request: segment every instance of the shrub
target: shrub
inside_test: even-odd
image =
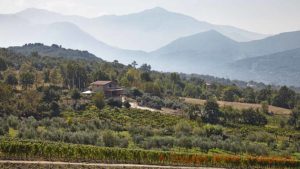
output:
[[[181,137],[178,139],[176,139],[176,146],[181,147],[187,148],[188,149],[192,148],[193,144],[192,143],[192,139],[189,137]]]
[[[136,88],[131,88],[128,93],[129,96],[133,98],[140,97],[144,94],[138,89]]]
[[[206,125],[205,127],[204,125],[204,132],[207,137],[209,137],[213,135],[222,136],[223,134],[223,129],[221,127],[217,126],[210,125]]]
[[[105,146],[108,147],[113,147],[117,145],[117,138],[115,134],[111,131],[106,131],[102,134],[102,138]]]
[[[142,147],[146,149],[157,148],[172,148],[174,144],[175,141],[173,137],[166,137],[154,136],[156,137],[151,137],[146,140],[142,143]]]
[[[188,122],[185,121],[181,121],[177,124],[176,125],[174,129],[175,129],[175,134],[178,136],[186,136],[191,134],[192,128]]]
[[[100,92],[96,93],[93,97],[93,99],[92,99],[96,107],[101,110],[102,109],[104,108],[105,104],[104,100],[104,96],[102,92]]]
[[[131,106],[129,102],[129,100],[128,102],[127,100],[123,102],[123,106],[126,108],[130,108]]]
[[[106,101],[107,105],[108,105],[112,107],[116,107],[121,108],[122,106],[122,102],[118,99],[110,98]]]
[[[266,117],[259,112],[254,110],[255,109],[252,108],[248,109],[242,110],[242,123],[246,124],[255,125],[263,125],[267,124],[267,120]]]
[[[155,109],[159,109],[160,110],[164,105],[164,104],[161,98],[156,96],[150,96],[149,94],[145,94],[141,97],[138,97],[137,100],[138,104],[142,106],[145,106],[150,107]]]
[[[20,123],[17,117],[15,116],[10,115],[10,117],[9,115],[7,119],[6,119],[9,126],[15,129],[17,129],[19,123]]]
[[[51,101],[50,108],[51,112],[51,116],[54,117],[59,116],[60,112],[60,107],[58,103],[54,101],[52,103]]]
[[[247,153],[255,155],[268,155],[268,151],[266,147],[260,144],[247,143],[249,144],[245,145],[245,150],[246,148]]]
[[[222,113],[219,109],[219,106],[217,102],[215,101],[217,100],[210,99],[208,100],[207,101],[204,106],[204,111],[202,116],[201,117],[203,121],[203,122],[212,123],[210,124],[215,124],[219,122],[221,115],[222,117]]]

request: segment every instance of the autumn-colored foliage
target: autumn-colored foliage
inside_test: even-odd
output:
[[[1,158],[7,159],[40,160],[80,161],[110,163],[124,163],[147,164],[173,165],[192,166],[206,166],[238,168],[249,167],[249,166],[263,168],[300,168],[300,161],[293,159],[277,157],[261,157],[245,156],[223,155],[214,155],[190,153],[169,152],[159,151],[141,150],[117,148],[112,148],[92,146],[71,144],[47,142],[43,142],[2,140],[0,143]]]

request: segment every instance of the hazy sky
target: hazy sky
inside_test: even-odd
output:
[[[125,14],[135,12],[154,7],[159,6],[171,11],[174,11],[195,17],[199,20],[217,24],[230,25],[256,32],[272,34],[287,31],[300,30],[300,0],[0,0],[0,13],[13,13],[28,8],[38,8],[45,9],[65,14],[70,14],[93,17],[105,14]]]

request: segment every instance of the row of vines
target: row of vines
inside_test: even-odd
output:
[[[195,154],[189,153],[167,152],[161,151],[139,150],[130,149],[114,148],[92,146],[61,143],[45,142],[0,140],[0,155],[1,159],[36,160],[65,161],[80,162],[90,162],[113,163],[151,164],[162,165],[202,166],[222,167],[239,168],[247,168],[253,166],[268,168],[300,168],[300,161],[294,159],[290,159],[277,157],[258,157],[244,156],[222,155]]]

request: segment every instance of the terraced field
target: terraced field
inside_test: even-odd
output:
[[[224,106],[231,106],[236,109],[243,110],[241,109],[256,108],[261,108],[261,105],[259,104],[244,103],[236,102],[218,101],[218,103],[221,107]],[[282,108],[273,106],[269,106],[269,111],[275,113],[273,114],[283,115],[287,115],[291,114],[291,110],[289,109]],[[190,98],[183,98],[186,103],[195,104],[196,104],[205,105],[203,104],[207,101],[206,100]]]

